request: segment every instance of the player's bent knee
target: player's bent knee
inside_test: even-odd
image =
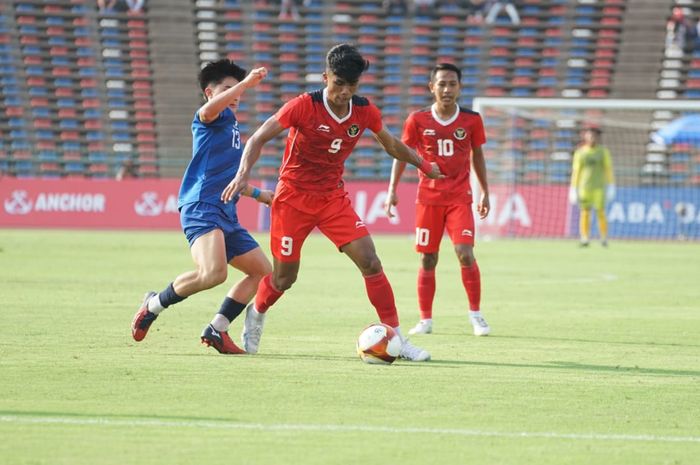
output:
[[[365,257],[360,261],[359,260],[358,265],[363,275],[368,276],[376,274],[382,272],[382,266],[381,262],[376,254]]]
[[[458,257],[460,264],[460,265],[469,267],[470,266],[475,262],[475,257],[471,254],[459,254]]]
[[[265,262],[265,264],[261,266],[260,273],[260,278],[261,278],[270,274],[273,272],[273,268],[270,262]]]
[[[456,249],[457,256],[459,261],[462,266],[471,266],[475,262],[475,258],[471,247],[460,247]]]
[[[430,253],[431,254],[425,253],[421,255],[421,262],[422,268],[429,271],[435,269],[437,265],[438,261],[438,255]]]
[[[273,283],[276,289],[283,292],[291,288],[297,279],[297,275],[289,275],[287,276],[278,276],[273,279]]]
[[[223,268],[216,268],[204,270],[200,270],[199,277],[200,282],[202,286],[206,289],[219,285],[226,281],[227,277],[227,270],[224,266]]]

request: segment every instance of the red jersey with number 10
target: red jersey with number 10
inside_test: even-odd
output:
[[[348,114],[342,118],[338,118],[329,107],[324,89],[298,96],[286,103],[275,115],[279,123],[286,128],[290,128],[280,171],[280,180],[297,190],[316,192],[326,192],[338,189],[343,186],[342,176],[344,171],[344,164],[366,128],[376,133],[382,130],[383,125],[379,109],[365,98],[357,96],[352,97]]]
[[[441,179],[430,179],[420,172],[417,203],[431,205],[469,204],[473,201],[470,182],[471,149],[482,146],[486,141],[483,123],[479,113],[457,107],[455,114],[448,120],[441,120],[431,106],[411,113],[404,126],[402,140],[406,145],[413,148],[428,161],[437,163],[441,171],[446,177]]]

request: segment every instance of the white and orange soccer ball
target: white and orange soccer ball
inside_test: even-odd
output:
[[[401,340],[392,327],[382,323],[376,323],[368,326],[359,335],[357,343],[357,351],[359,356],[365,363],[374,364],[391,364],[399,355],[401,348]]]

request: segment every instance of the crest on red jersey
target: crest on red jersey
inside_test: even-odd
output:
[[[350,137],[355,137],[359,134],[360,130],[359,126],[357,124],[353,124],[348,128],[347,133]]]
[[[466,130],[460,127],[456,129],[454,133],[454,137],[458,140],[462,140],[466,138],[467,134]]]

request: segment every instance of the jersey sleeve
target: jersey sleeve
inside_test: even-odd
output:
[[[377,133],[381,131],[383,127],[383,123],[382,119],[381,112],[378,107],[373,104],[368,105],[367,120],[367,126],[372,132]]]
[[[294,98],[283,105],[274,116],[285,129],[294,126],[298,126],[299,122],[303,121],[306,113],[306,100],[303,95]]]
[[[213,120],[207,123],[202,121],[199,116],[199,111],[201,108],[194,112],[195,113],[193,122],[198,125],[205,128],[208,127],[213,127],[219,125],[226,124],[228,119],[233,115],[232,109],[226,108]]]
[[[484,126],[481,116],[477,113],[475,120],[474,126],[472,130],[471,146],[476,149],[486,143],[486,138]]]
[[[416,120],[414,114],[410,114],[406,121],[404,125],[401,139],[404,144],[414,149],[418,146],[418,138]]]

